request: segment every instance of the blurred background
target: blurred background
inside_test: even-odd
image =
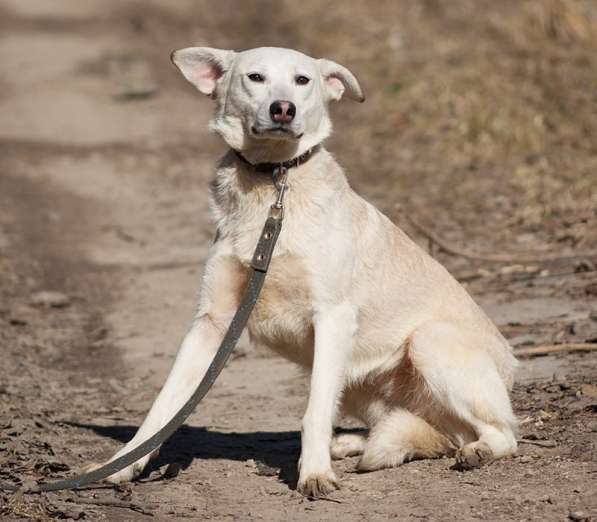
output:
[[[346,169],[350,183],[449,268],[489,313],[516,348],[573,343],[584,349],[524,359],[513,395],[524,439],[519,457],[464,476],[450,471],[447,461],[425,461],[365,476],[350,474],[354,461],[337,464],[345,487],[334,502],[307,503],[293,491],[300,425],[307,390],[305,377],[289,364],[243,346],[199,411],[165,448],[145,483],[101,493],[115,502],[130,503],[159,517],[175,516],[273,520],[378,519],[468,520],[481,516],[496,520],[585,520],[597,506],[591,492],[596,470],[597,360],[588,347],[597,343],[597,8],[596,0],[376,0],[372,2],[144,0],[0,0],[0,440],[0,479],[54,477],[89,461],[104,458],[131,437],[168,372],[178,342],[191,318],[202,264],[213,233],[207,214],[207,186],[223,144],[206,130],[213,105],[186,83],[168,59],[171,50],[197,44],[238,50],[267,45],[295,48],[313,56],[330,58],[352,69],[368,96],[364,105],[345,100],[332,108],[335,132],[326,145]],[[0,511],[6,517],[129,520],[147,518],[137,508],[94,505],[90,495],[65,493],[42,498],[4,498]],[[169,483],[165,467],[184,471]],[[343,418],[341,426],[358,426]]]

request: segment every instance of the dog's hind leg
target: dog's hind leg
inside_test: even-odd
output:
[[[357,466],[360,471],[371,471],[384,468],[397,466],[409,460],[420,458],[432,458],[454,453],[455,448],[448,439],[420,417],[402,408],[398,408],[381,419],[372,427],[364,449],[363,455]]]
[[[516,423],[504,378],[499,373],[493,358],[481,343],[493,341],[465,331],[451,324],[438,322],[422,325],[411,337],[409,356],[414,366],[424,380],[426,389],[430,392],[445,416],[454,418],[468,427],[478,440],[461,440],[461,447],[457,454],[456,467],[462,469],[477,467],[491,460],[515,454],[517,445],[513,430]],[[457,434],[451,434],[453,439],[459,438]]]
[[[333,437],[330,449],[332,459],[339,460],[348,457],[360,455],[363,453],[366,443],[366,436],[361,433],[342,433]]]

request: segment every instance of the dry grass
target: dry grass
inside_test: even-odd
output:
[[[416,8],[405,2],[377,3],[374,10],[361,5],[361,11],[338,32],[316,25],[303,24],[306,40],[320,42],[331,50],[335,44],[364,79],[372,95],[366,110],[357,110],[359,116],[344,115],[343,132],[350,124],[358,126],[358,136],[338,138],[348,164],[360,163],[359,169],[352,167],[354,181],[388,210],[396,203],[406,204],[440,223],[452,223],[487,238],[490,245],[511,243],[513,235],[525,237],[525,249],[557,248],[564,242],[572,248],[596,244],[597,174],[597,48],[593,38],[596,16],[588,2],[510,2],[462,1],[451,3],[428,0]],[[312,20],[326,20],[322,11],[309,14]]]
[[[462,227],[471,235],[485,238],[488,247],[494,248],[520,240],[523,248],[537,250],[597,246],[595,234],[597,199],[597,69],[597,44],[594,38],[597,15],[595,4],[589,1],[535,0],[493,2],[489,0],[427,0],[419,2],[379,0],[375,2],[325,3],[308,0],[301,2],[255,2],[255,17],[238,18],[225,2],[218,18],[210,20],[208,33],[219,35],[218,45],[241,48],[267,44],[295,47],[315,55],[332,57],[350,66],[362,80],[369,100],[362,106],[343,105],[335,110],[338,132],[330,145],[350,171],[350,178],[360,191],[392,214],[396,205],[407,205],[462,240]],[[253,23],[256,29],[253,34],[246,29]]]

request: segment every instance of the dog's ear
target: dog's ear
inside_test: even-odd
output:
[[[335,100],[340,100],[345,91],[351,99],[361,102],[365,101],[365,97],[357,79],[347,68],[330,60],[324,59],[319,59],[318,63],[321,74],[323,78],[325,88],[330,99]]]
[[[189,47],[171,52],[171,60],[180,70],[186,79],[196,87],[201,92],[207,95],[213,95],[217,82],[222,76],[231,66],[234,60],[235,52],[230,50],[224,50],[205,47]]]

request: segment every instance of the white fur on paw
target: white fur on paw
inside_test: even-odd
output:
[[[116,473],[107,477],[104,481],[113,484],[118,484],[131,481],[138,477],[143,471],[150,459],[150,456],[146,456],[131,465]],[[107,463],[90,463],[82,468],[82,473],[89,473],[105,465]],[[113,460],[118,457],[114,457]]]
[[[333,471],[330,470],[326,472],[309,474],[304,478],[299,479],[297,490],[303,495],[309,498],[317,499],[326,496],[339,488],[339,483],[337,478]]]
[[[457,451],[456,458],[455,469],[463,471],[480,467],[494,460],[494,456],[490,447],[484,442],[479,441],[466,445]]]
[[[363,472],[370,471],[374,471],[386,468],[390,468],[399,466],[403,464],[406,458],[407,452],[397,448],[392,451],[388,451],[387,448],[371,446],[368,446],[366,449],[357,465],[357,470]]]
[[[106,478],[105,481],[114,484],[118,484],[132,481],[136,478],[142,473],[146,463],[135,462],[135,463],[112,475]]]
[[[93,462],[83,466],[79,469],[80,474],[86,474],[96,470],[96,469],[100,468],[103,464],[95,462]]]
[[[348,433],[339,435],[333,438],[330,448],[331,457],[336,460],[342,459],[348,457],[356,456],[362,454],[365,446],[365,437],[359,434],[352,434]]]

